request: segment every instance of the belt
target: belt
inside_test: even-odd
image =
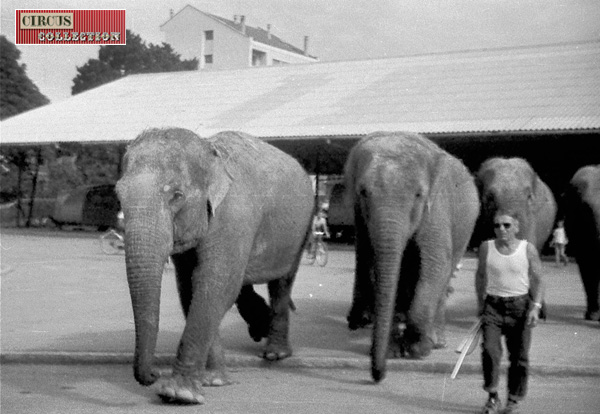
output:
[[[529,297],[529,294],[523,294],[525,295],[513,296],[506,297],[491,295],[487,295],[485,300],[489,300],[491,302],[497,303],[499,302],[504,303],[508,303],[525,299]]]

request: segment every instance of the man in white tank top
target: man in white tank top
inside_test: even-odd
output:
[[[479,250],[479,263],[475,278],[476,291],[478,302],[478,314],[481,318],[483,335],[482,354],[482,364],[484,380],[484,390],[489,393],[488,400],[483,409],[482,414],[495,414],[500,412],[501,404],[498,395],[498,387],[502,355],[502,336],[504,336],[510,364],[508,372],[508,401],[504,413],[517,413],[518,403],[526,396],[529,368],[529,350],[531,342],[531,328],[537,325],[544,292],[544,284],[541,272],[541,262],[536,248],[529,242],[517,239],[516,235],[519,230],[519,222],[515,215],[509,212],[498,212],[494,219],[494,227],[496,238],[482,243]]]

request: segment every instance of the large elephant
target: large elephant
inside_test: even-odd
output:
[[[585,314],[585,318],[589,320],[600,320],[599,295],[600,271],[600,165],[582,167],[577,171],[570,181],[568,189],[565,194],[565,227],[569,241],[569,250],[575,257],[578,265],[586,296],[587,305]]]
[[[395,357],[404,349],[414,357],[426,356],[434,346],[436,314],[443,315],[446,294],[450,278],[470,239],[479,211],[479,202],[472,176],[461,162],[424,137],[417,134],[397,132],[377,132],[364,137],[351,151],[345,167],[346,186],[354,206],[356,234],[356,268],[353,301],[348,320],[351,327],[359,325],[372,310],[374,323],[371,353],[373,379],[378,382],[384,378],[388,353]],[[401,333],[395,313],[405,314],[407,328]]]
[[[117,191],[125,217],[126,268],[133,308],[136,334],[134,374],[139,384],[148,385],[157,381],[156,390],[162,398],[179,402],[203,403],[202,385],[221,385],[228,383],[219,331],[221,320],[240,294],[242,309],[260,301],[248,284],[268,283],[271,317],[264,357],[270,360],[282,359],[292,354],[288,339],[289,309],[292,304],[290,294],[314,208],[314,198],[310,179],[300,165],[292,158],[269,144],[242,133],[222,132],[204,140],[186,129],[152,129],[144,132],[129,146],[124,157],[124,174],[117,184]],[[186,322],[171,375],[160,375],[153,362],[158,330],[160,291],[163,264],[170,254],[174,264],[180,298]]]
[[[519,221],[519,229],[518,238],[527,240],[535,246],[540,253],[552,231],[556,216],[557,208],[556,202],[551,190],[539,177],[528,162],[521,158],[503,158],[495,157],[487,160],[481,165],[476,175],[476,182],[480,194],[482,211],[479,222],[477,231],[482,240],[494,238],[493,227],[494,214],[499,210],[512,211],[517,217]]]

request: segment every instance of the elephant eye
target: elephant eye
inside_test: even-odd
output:
[[[170,203],[174,203],[182,201],[185,199],[185,196],[183,192],[179,190],[175,190],[171,198]]]

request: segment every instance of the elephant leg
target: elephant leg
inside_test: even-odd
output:
[[[437,312],[445,307],[439,306],[448,286],[450,276],[453,269],[450,250],[451,242],[441,235],[435,235],[435,237],[429,237],[427,245],[421,245],[421,272],[409,313],[409,320],[405,336],[406,345],[410,356],[417,358],[428,356],[437,341],[435,337],[435,321]],[[435,243],[430,241],[435,239]]]
[[[448,291],[445,291],[442,296],[437,307],[436,312],[434,319],[434,349],[441,349],[446,348],[447,344],[445,328],[446,326],[446,304],[448,297]]]
[[[215,384],[225,383],[229,380],[224,374],[225,366],[219,336],[219,326],[226,312],[233,304],[241,289],[242,273],[221,267],[220,264],[207,264],[205,268],[195,270],[192,279],[194,294],[189,309],[185,327],[178,350],[171,375],[161,376],[155,384],[155,389],[158,395],[165,401],[190,404],[201,404],[205,401],[202,392],[202,382],[209,382]],[[216,280],[216,275],[220,275],[220,279]]]
[[[230,379],[226,371],[226,366],[225,362],[224,349],[219,333],[217,333],[210,350],[204,372],[202,378],[202,386],[220,386],[229,385],[233,383]]]
[[[171,256],[175,269],[178,290],[180,301],[184,315],[187,318],[191,304],[193,292],[192,281],[192,274],[197,265],[197,254],[195,250],[192,249],[185,252]]]
[[[387,355],[388,358],[408,357],[407,353],[405,337],[408,320],[408,315],[412,302],[421,271],[420,266],[421,262],[420,249],[413,238],[407,244],[402,259],[396,299],[395,309]]]
[[[294,271],[291,279],[288,277],[273,280],[268,283],[268,289],[271,303],[272,315],[269,333],[267,343],[263,353],[263,358],[272,361],[284,359],[292,355],[292,350],[289,343],[289,310],[292,305],[291,298],[291,291],[293,280]]]
[[[356,248],[356,256],[355,275],[352,305],[347,317],[348,326],[350,330],[354,330],[365,327],[372,323],[373,319],[374,300],[374,292],[373,259],[374,253],[367,228],[358,210],[355,214]]]
[[[259,342],[268,336],[271,322],[271,309],[262,296],[256,293],[252,285],[244,285],[236,301],[236,305],[240,314],[248,325],[249,335],[255,342]]]
[[[595,263],[587,257],[578,256],[577,261],[586,297],[586,305],[585,320],[600,320],[599,291],[600,278],[598,275]]]

